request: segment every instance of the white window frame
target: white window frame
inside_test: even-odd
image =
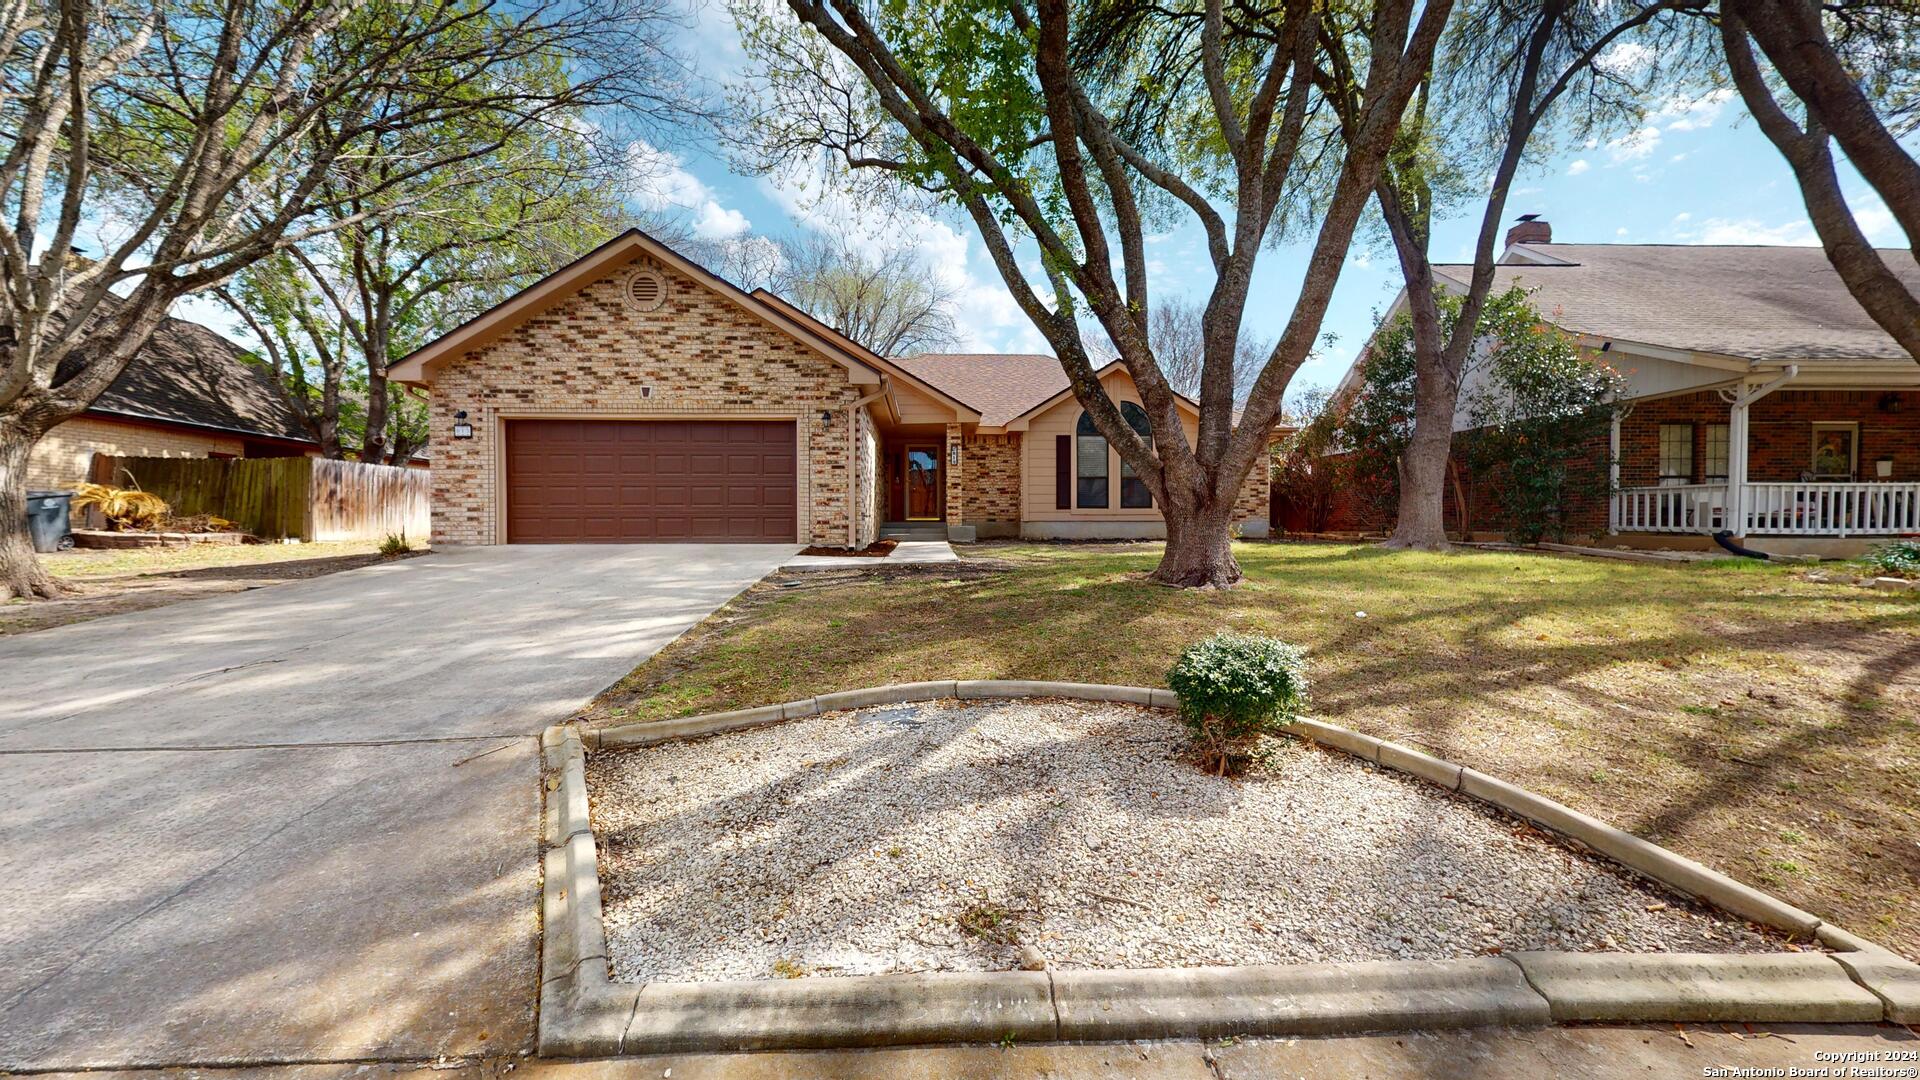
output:
[[[1727,482],[1730,477],[1731,451],[1730,423],[1705,424],[1703,475],[1705,482]],[[1716,472],[1714,468],[1716,433],[1720,444],[1720,469]]]
[[[1693,483],[1695,437],[1695,426],[1692,422],[1660,423],[1656,431],[1657,445],[1657,473],[1660,486],[1677,486]],[[1668,432],[1672,429],[1682,429],[1686,432],[1684,464],[1685,473],[1669,473],[1667,469],[1668,459]]]

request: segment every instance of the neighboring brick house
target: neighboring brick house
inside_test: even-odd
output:
[[[1627,386],[1611,432],[1591,449],[1596,468],[1611,469],[1615,491],[1609,498],[1567,508],[1572,529],[1624,543],[1664,546],[1710,546],[1712,533],[1773,538],[1765,547],[1841,552],[1870,538],[1920,533],[1920,365],[1864,314],[1818,247],[1554,244],[1547,223],[1533,220],[1510,231],[1493,288],[1526,287],[1540,312],[1622,373]],[[1496,532],[1505,525],[1484,483],[1467,494],[1475,532]],[[1336,511],[1335,527],[1386,527],[1360,500],[1346,499]],[[1887,250],[1886,264],[1920,291],[1920,272],[1907,250]],[[1463,292],[1471,267],[1435,267],[1443,286]],[[1350,393],[1359,378],[1355,365],[1335,393]],[[1472,438],[1465,415],[1456,419],[1457,438]],[[1477,377],[1470,371],[1463,391],[1470,394]],[[1449,521],[1458,515],[1450,492]],[[1404,309],[1404,294],[1388,314]]]
[[[275,387],[270,369],[248,361],[240,347],[205,326],[169,317],[89,410],[54,427],[36,446],[28,462],[28,488],[66,490],[89,479],[94,455],[181,457],[281,457],[317,454],[317,445]],[[68,379],[74,372],[63,369],[57,378]]]
[[[891,528],[934,528],[955,539],[997,536],[1114,538],[1164,535],[1164,523],[1105,441],[1079,433],[1080,411],[1057,359],[1031,355],[877,356],[764,290],[743,291],[638,231],[629,231],[418,351],[395,367],[397,380],[433,388],[434,544],[735,540],[864,546]],[[1239,498],[1245,535],[1266,534],[1267,470],[1257,468]],[[1139,408],[1130,380],[1118,364],[1102,370],[1105,388],[1124,409]],[[1198,411],[1183,400],[1191,439]]]

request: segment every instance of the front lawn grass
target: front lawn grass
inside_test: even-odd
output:
[[[1539,791],[1770,891],[1864,935],[1920,957],[1920,597],[1805,582],[1796,569],[1740,561],[1671,566],[1519,553],[1394,554],[1369,546],[1248,542],[1235,548],[1248,580],[1230,592],[1175,591],[1146,582],[1158,545],[974,545],[964,572],[773,579],[754,588],[604,694],[584,716],[591,723],[658,719],[761,705],[842,689],[927,679],[1019,678],[1157,685],[1182,646],[1222,628],[1280,636],[1310,649],[1313,716],[1415,745]]]
[[[71,595],[54,600],[13,600],[0,605],[0,637],[161,606],[220,593],[238,591],[362,567],[384,561],[374,540],[295,544],[187,545],[124,549],[79,549],[39,555],[43,566],[74,589]]]

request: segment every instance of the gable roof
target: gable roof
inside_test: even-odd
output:
[[[968,404],[980,413],[980,425],[987,427],[1004,427],[1006,423],[1071,386],[1061,363],[1051,355],[1037,354],[951,353],[929,353],[895,359],[895,363],[917,377]]]
[[[168,317],[158,326],[150,341],[137,352],[120,375],[91,405],[88,412],[314,444],[314,439],[276,387],[272,369],[248,359],[247,351],[210,328],[190,321]],[[73,377],[85,359],[71,355],[56,374],[58,381]]]
[[[921,377],[896,360],[890,360],[877,354],[796,306],[764,288],[756,288],[750,294],[775,308],[801,324],[824,334],[830,334],[842,341],[868,364],[900,377],[916,388],[938,399],[956,411],[958,420],[962,422],[978,422],[981,418],[980,413],[967,403]]]
[[[805,325],[777,307],[727,281],[640,230],[631,228],[403,358],[393,366],[391,377],[400,383],[427,384],[435,366],[494,340],[573,295],[616,267],[645,254],[728,300],[819,355],[846,368],[855,384],[878,384],[881,372],[858,356],[856,345],[816,324]]]
[[[1516,284],[1535,290],[1532,301],[1546,317],[1566,330],[1607,338],[1760,361],[1911,360],[1910,356],[1864,313],[1819,247],[1589,244],[1521,244],[1513,247],[1495,271],[1495,290]],[[1906,249],[1881,249],[1881,255],[1895,275],[1920,293],[1920,266]],[[1441,265],[1435,272],[1464,288],[1471,275],[1471,265]]]
[[[1072,386],[1059,360],[1045,354],[1004,354],[992,353],[930,354],[899,358],[896,363],[974,405],[981,412],[980,427],[1003,428],[1070,398]],[[1115,370],[1126,371],[1123,362],[1117,358],[1097,368],[1094,374],[1103,379]],[[1198,403],[1176,392],[1175,399],[1197,413]]]

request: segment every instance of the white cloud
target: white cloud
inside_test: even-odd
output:
[[[1628,230],[1624,227],[1620,227],[1616,229],[1616,236],[1624,237],[1628,235]]]
[[[1675,215],[1672,220],[1676,223],[1682,223],[1691,220],[1692,216],[1690,212],[1683,211]]]
[[[1876,196],[1869,195],[1853,208],[1853,215],[1857,225],[1870,241],[1878,244],[1887,243],[1899,243],[1898,234],[1894,231],[1895,219],[1883,201]]]
[[[1576,159],[1568,166],[1567,173],[1568,176],[1578,176],[1588,171],[1591,167],[1590,163],[1584,159]]]
[[[1651,155],[1658,149],[1661,138],[1661,129],[1655,125],[1649,124],[1627,134],[1608,141],[1606,145],[1610,166],[1641,160]]]
[[[961,350],[1052,352],[993,269],[978,274],[971,268],[974,238],[927,212],[909,209],[884,212],[861,207],[853,196],[817,175],[795,172],[786,175],[762,177],[759,188],[801,227],[841,238],[855,249],[873,253],[902,245],[914,248],[953,297],[955,320]],[[1029,280],[1039,280],[1037,266],[1029,274]],[[1035,289],[1048,299],[1043,286]]]
[[[1680,97],[1670,98],[1648,118],[1650,124],[1662,127],[1668,132],[1679,132],[1697,130],[1712,126],[1717,120],[1722,110],[1735,94],[1731,88],[1721,87],[1694,98]]]
[[[1699,229],[1681,232],[1678,237],[1682,242],[1715,245],[1771,245],[1810,246],[1818,242],[1810,223],[1804,219],[1772,225],[1750,218],[1740,219],[1710,218],[1701,222]]]
[[[1595,58],[1594,65],[1597,70],[1618,77],[1631,77],[1645,70],[1655,58],[1655,50],[1646,45],[1630,42],[1623,42],[1610,47]]]
[[[637,189],[636,201],[649,211],[682,210],[692,215],[691,229],[700,239],[725,239],[741,235],[750,228],[751,222],[738,210],[722,206],[716,193],[705,183],[686,169],[684,157],[637,139],[628,148],[627,158]]]
[[[707,200],[702,206],[691,227],[695,235],[702,239],[729,239],[740,236],[750,229],[750,221],[737,209],[721,207],[715,200]]]

